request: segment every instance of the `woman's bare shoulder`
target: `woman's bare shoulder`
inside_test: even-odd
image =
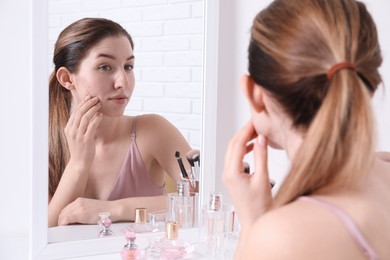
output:
[[[334,219],[329,215],[327,211],[315,204],[306,202],[307,201],[299,200],[271,211],[267,213],[257,220],[247,237],[243,249],[245,257],[242,259],[252,259],[251,255],[256,256],[256,259],[318,259],[318,253],[325,248],[321,243],[327,243],[331,238],[337,234],[333,232]],[[329,256],[328,253],[323,256]]]

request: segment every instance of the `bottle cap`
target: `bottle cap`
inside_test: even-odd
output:
[[[188,180],[181,180],[177,182],[177,191],[178,195],[184,197],[188,197],[190,194],[190,184]]]
[[[209,209],[215,211],[217,211],[221,210],[222,206],[222,194],[218,193],[211,193],[210,196],[209,205]]]
[[[139,223],[142,224],[147,222],[147,219],[146,208],[136,208],[135,211],[135,223]]]
[[[177,240],[178,238],[178,231],[179,227],[177,222],[173,221],[168,221],[166,222],[165,235],[166,239],[171,240]]]

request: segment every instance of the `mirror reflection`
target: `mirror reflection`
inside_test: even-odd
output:
[[[165,209],[169,179],[173,183],[181,178],[181,171],[177,160],[180,155],[186,171],[191,168],[184,156],[193,149],[200,149],[203,39],[203,1],[182,2],[178,1],[164,1],[157,5],[148,5],[142,1],[100,2],[84,1],[76,5],[64,8],[59,1],[49,1],[49,32],[51,60],[49,94],[50,98],[49,143],[49,227],[73,224],[97,224],[100,212],[109,212],[113,222],[134,221],[136,208],[146,207],[149,212]]]

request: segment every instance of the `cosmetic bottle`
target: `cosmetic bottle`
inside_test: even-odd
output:
[[[108,212],[101,212],[99,213],[100,219],[98,222],[98,224],[101,228],[101,229],[98,234],[98,237],[112,236],[114,234],[110,227],[112,223],[113,222],[109,219],[110,213]]]
[[[146,253],[147,259],[166,259],[164,260],[173,259],[181,259],[192,252],[194,250],[194,246],[188,243],[178,239],[178,235],[179,229],[178,223],[173,221],[167,221],[165,227],[165,238],[157,239],[152,241],[146,249]]]
[[[223,242],[225,233],[228,225],[231,225],[230,221],[228,221],[229,217],[228,212],[223,210],[223,198],[222,194],[218,193],[211,193],[210,196],[209,203],[202,208],[202,215],[201,238],[201,244],[203,244],[204,250],[213,255],[218,255],[223,248]]]
[[[147,215],[146,208],[136,208],[135,211],[135,219],[134,223],[132,223],[127,227],[128,229],[133,231],[136,233],[155,232],[161,231],[160,230],[154,227],[147,222]]]
[[[122,260],[135,260],[140,259],[140,251],[138,247],[135,243],[136,235],[133,231],[128,229],[124,229],[124,231],[125,235],[124,235],[127,242],[122,249],[121,254]]]
[[[190,184],[188,180],[180,180],[177,184],[177,193],[168,193],[168,220],[176,221],[180,228],[189,228],[198,226],[198,193],[190,192]]]

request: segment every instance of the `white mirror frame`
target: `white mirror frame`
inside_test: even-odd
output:
[[[118,246],[123,242],[121,237],[115,237],[103,240],[96,239],[54,243],[48,244],[48,238],[47,225],[48,221],[47,210],[48,194],[47,190],[48,184],[48,137],[48,93],[47,89],[48,79],[46,74],[48,51],[47,45],[48,39],[47,31],[48,25],[48,3],[37,0],[31,0],[32,10],[32,67],[32,80],[33,84],[32,95],[32,168],[31,206],[30,239],[30,259],[51,259],[87,256],[117,252]],[[204,26],[203,89],[201,162],[202,166],[200,200],[202,204],[208,199],[204,195],[209,193],[215,189],[216,123],[217,119],[217,81],[219,18],[219,0],[208,1],[204,0]]]

